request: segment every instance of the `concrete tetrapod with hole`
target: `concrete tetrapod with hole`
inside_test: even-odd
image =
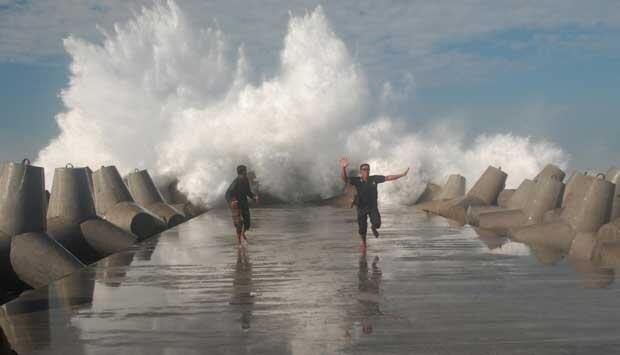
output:
[[[560,184],[561,190],[556,192],[551,186],[543,187],[543,191],[535,191],[537,182],[552,179],[562,182],[566,174],[558,167],[552,164],[547,164],[536,176],[533,180],[525,179],[513,193],[504,189],[498,198],[498,206],[472,206],[467,210],[466,222],[471,225],[483,228],[480,222],[481,215],[492,213],[491,215],[487,215],[485,219],[493,225],[498,233],[505,233],[507,228],[523,225],[525,217],[518,210],[524,210],[531,198],[551,198],[559,205],[561,202],[564,186]],[[539,203],[537,207],[531,206],[529,207],[537,209],[547,205]],[[550,195],[544,195],[544,190],[549,193],[554,192]],[[508,199],[502,196],[505,194],[511,195]],[[535,216],[530,213],[529,220]],[[542,220],[543,216],[534,218]],[[549,209],[555,208],[555,205]],[[530,196],[534,193],[534,197]]]
[[[163,220],[135,202],[128,190],[115,166],[102,167],[93,173],[93,179],[96,213],[106,220],[126,231],[135,234],[141,240],[145,239],[166,229],[166,224]]]
[[[520,207],[499,211],[483,213],[479,215],[478,224],[480,228],[494,231],[500,234],[505,234],[511,228],[542,223],[545,213],[557,206],[558,202],[561,198],[561,194],[564,188],[564,184],[555,177],[539,178],[533,185],[526,201]]]
[[[601,257],[601,255],[612,255],[616,249],[614,242],[620,241],[620,219],[616,219],[601,226],[596,233],[592,232],[580,232],[576,233],[574,238],[569,256],[580,261],[595,261],[603,259],[610,260],[605,256]],[[564,201],[570,203],[578,198],[583,198],[587,190],[594,180],[592,177],[582,174],[574,173],[569,180],[565,193]],[[564,209],[556,209],[546,213],[544,218],[543,223],[561,223]],[[614,195],[612,199],[612,206],[608,217],[603,220],[609,220],[613,215],[613,210],[616,200],[616,188],[614,188]],[[615,172],[613,168],[608,173],[606,179],[611,182],[616,181]],[[596,229],[596,227],[591,227],[591,229]]]
[[[472,206],[467,210],[467,224],[494,231],[499,234],[505,234],[509,228],[540,223],[544,220],[544,216],[546,212],[555,208],[561,204],[564,187],[563,181],[565,174],[560,168],[549,163],[539,172],[533,180],[525,179],[505,204],[505,208]]]
[[[479,220],[481,215],[486,213],[503,211],[518,210],[524,208],[527,202],[535,184],[532,180],[526,179],[520,185],[511,195],[509,199],[505,202],[504,206],[489,206],[485,205],[479,206],[472,206],[468,207],[466,217],[466,222],[473,226],[479,226]]]
[[[443,187],[440,193],[437,197],[437,199],[442,200],[446,200],[458,198],[465,195],[466,179],[462,176],[457,174],[449,175],[447,182]]]
[[[22,233],[33,232],[44,232],[46,227],[45,213],[46,209],[45,205],[44,172],[43,168],[32,166],[28,160],[24,160],[21,164],[10,162],[2,163],[0,173],[0,220],[0,230],[8,235],[14,236]]]
[[[85,265],[46,233],[44,174],[43,168],[32,166],[27,159],[20,164],[9,162],[0,165],[0,231],[6,236],[10,236],[10,263],[14,272],[20,280],[34,288],[42,286],[79,269]],[[7,264],[5,259],[2,264]],[[6,247],[6,241],[2,244]],[[6,255],[6,249],[2,254]]]
[[[590,181],[589,185],[580,201],[575,202],[571,201],[564,208],[561,215],[562,220],[566,221],[576,232],[597,232],[600,227],[609,221],[615,185],[604,179],[604,175],[600,174],[596,177],[589,177]]]
[[[561,217],[566,205],[573,200],[578,200],[582,199],[590,184],[594,180],[586,174],[574,172],[568,180],[566,184],[558,207],[546,212],[543,218],[543,223],[553,223],[562,221]]]
[[[569,251],[576,236],[596,233],[602,225],[608,222],[614,189],[614,185],[600,176],[596,177],[580,175],[573,176],[584,176],[579,181],[575,181],[572,192],[573,196],[567,201],[558,221],[550,223],[545,223],[512,229],[508,232],[512,240],[529,244],[546,244],[561,245],[561,249]],[[581,255],[591,256],[590,252],[580,252]],[[584,238],[583,244],[590,242]],[[583,191],[578,191],[587,186]]]
[[[614,194],[610,216],[611,221],[600,228],[595,238],[600,241],[620,241],[620,185],[620,169],[613,167],[608,172],[606,176],[607,180],[615,184]]]
[[[443,187],[439,187],[438,185],[430,183],[427,186],[425,190],[416,203],[418,209],[437,214],[441,205],[447,201],[448,201],[462,197],[465,193],[466,184],[466,180],[463,176],[456,174],[451,174]]]
[[[616,218],[616,219],[602,226],[597,232],[596,239],[602,241],[620,241],[620,218]]]
[[[474,185],[465,196],[446,201],[442,201],[432,208],[422,209],[431,212],[436,213],[442,216],[455,221],[461,224],[465,223],[467,209],[471,206],[482,206],[495,205],[499,194],[504,188],[507,174],[499,169],[491,166],[489,166]]]
[[[185,215],[165,202],[159,190],[156,186],[147,170],[137,170],[126,177],[127,181],[127,186],[135,201],[151,212],[165,221],[168,229],[181,223],[185,220]]]
[[[580,173],[574,172],[568,180],[566,186],[561,204],[561,208],[563,209],[574,200],[581,200],[592,182],[593,181],[592,176],[587,175],[587,173],[582,174]]]
[[[598,241],[596,244],[592,253],[592,260],[599,266],[603,268],[620,269],[620,241]]]
[[[606,179],[616,185],[613,199],[612,210],[610,214],[610,219],[613,220],[620,218],[620,168],[612,167],[607,171]]]
[[[75,168],[69,165],[64,168],[57,168],[54,175],[50,202],[47,215],[48,233],[52,237],[86,264],[90,264],[106,256],[128,247],[136,242],[138,237],[97,216],[90,186],[87,168]]]
[[[431,201],[436,200],[441,193],[442,189],[442,187],[437,184],[430,182],[428,182],[424,190],[420,196],[416,200],[415,204],[419,204],[426,203]]]
[[[555,165],[551,164],[547,164],[539,173],[533,180],[535,182],[539,180],[539,179],[552,178],[552,177],[559,181],[563,181],[566,175],[564,171],[560,168]]]
[[[506,208],[510,200],[516,191],[516,189],[503,189],[498,196],[498,199],[497,204],[499,207]]]

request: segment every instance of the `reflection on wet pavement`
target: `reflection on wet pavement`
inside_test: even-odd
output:
[[[359,279],[358,288],[359,292],[357,298],[356,309],[352,313],[361,318],[360,322],[353,323],[356,325],[361,325],[362,333],[367,335],[372,333],[373,329],[372,321],[374,316],[381,315],[380,305],[381,303],[380,295],[381,281],[382,276],[380,268],[378,267],[379,257],[375,256],[372,262],[371,270],[369,270],[367,253],[365,253],[360,257],[359,266],[359,271],[358,275]],[[352,336],[351,330],[347,335]]]
[[[254,298],[255,294],[252,287],[252,267],[248,257],[247,249],[239,249],[237,252],[237,260],[233,275],[233,290],[231,299],[229,304],[238,306],[239,312],[241,313],[240,320],[242,329],[246,330],[250,328],[252,315],[252,306],[254,302]]]
[[[587,354],[610,353],[620,351],[618,293],[614,270],[602,270],[588,264],[567,262],[565,255],[556,249],[530,247],[476,231],[468,227],[450,226],[444,219],[425,215],[406,208],[384,209],[381,238],[370,240],[367,254],[360,254],[352,210],[325,207],[254,209],[255,230],[250,233],[248,249],[237,250],[228,211],[212,211],[43,288],[25,293],[0,309],[0,325],[10,345],[17,353],[66,354],[379,354]],[[8,349],[3,342],[0,352]]]

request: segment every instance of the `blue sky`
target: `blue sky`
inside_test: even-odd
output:
[[[620,84],[620,1],[563,1],[349,1],[327,2],[322,5],[335,32],[341,37],[367,74],[371,87],[378,91],[387,81],[402,98],[391,109],[414,125],[425,126],[441,119],[464,127],[466,134],[508,132],[553,140],[572,156],[572,168],[604,169],[609,165],[620,165],[620,133],[619,102],[616,98]],[[101,31],[110,31],[114,23],[126,21],[132,13],[151,1],[23,1],[0,0],[0,143],[0,160],[21,160],[24,156],[33,157],[59,133],[53,116],[64,109],[58,95],[67,85],[70,59],[63,48],[62,39],[70,35],[98,43],[102,40]],[[216,1],[186,0],[177,2],[196,26],[206,27],[216,23],[235,45],[243,45],[257,76],[268,75],[274,70],[291,11],[297,14],[312,10],[320,1]]]

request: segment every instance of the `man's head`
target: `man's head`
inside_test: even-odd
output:
[[[370,165],[366,163],[364,163],[360,165],[360,176],[363,178],[368,178],[370,170]]]
[[[241,176],[246,177],[247,175],[247,169],[245,165],[240,165],[236,168],[238,176]]]

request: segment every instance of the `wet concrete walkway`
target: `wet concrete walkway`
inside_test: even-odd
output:
[[[252,211],[256,228],[250,235],[250,245],[244,254],[236,250],[228,211],[213,211],[93,265],[79,273],[14,300],[0,309],[0,324],[16,353],[71,354],[496,354],[599,354],[620,352],[620,296],[613,271],[577,272],[557,254],[535,249],[535,255],[524,245],[491,238],[481,239],[470,227],[451,228],[445,220],[406,209],[384,209],[382,237],[370,240],[367,255],[360,255],[352,209],[308,208],[259,209]]]

